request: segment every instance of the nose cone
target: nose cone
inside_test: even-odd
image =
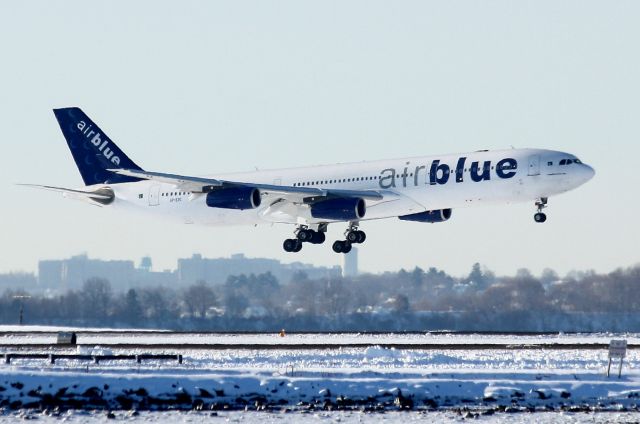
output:
[[[595,176],[595,170],[590,166],[585,164],[581,164],[580,176],[582,180],[582,183],[585,183],[591,179]]]

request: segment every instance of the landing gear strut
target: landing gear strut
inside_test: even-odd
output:
[[[286,239],[283,244],[283,247],[286,252],[299,252],[302,248],[303,243],[320,244],[324,243],[326,239],[326,224],[319,226],[317,231],[309,228],[306,226],[300,226],[295,231],[296,238],[290,239]]]
[[[357,225],[351,223],[349,227],[345,232],[345,240],[338,240],[333,243],[332,248],[334,252],[339,253],[345,253],[345,254],[350,252],[353,244],[358,244],[363,243],[366,239],[366,233],[358,229]]]
[[[546,214],[542,212],[545,207],[546,209],[547,205],[548,198],[544,197],[536,201],[537,212],[534,216],[534,218],[535,222],[539,223],[543,223],[545,222],[547,218]]]

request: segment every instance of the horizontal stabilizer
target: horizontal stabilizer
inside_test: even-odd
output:
[[[92,191],[86,191],[45,185],[25,184],[16,184],[18,185],[53,191],[60,192],[66,197],[78,200],[88,201],[95,204],[101,205],[109,205],[114,201],[115,195],[112,189],[106,187],[97,189]]]

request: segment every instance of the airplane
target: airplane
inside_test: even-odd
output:
[[[305,243],[320,244],[325,243],[328,224],[346,223],[344,239],[335,241],[332,246],[335,253],[348,253],[354,244],[364,243],[367,235],[359,227],[365,221],[392,218],[420,223],[435,223],[450,220],[453,209],[488,204],[506,204],[532,201],[536,207],[534,222],[543,223],[548,218],[543,211],[547,206],[549,197],[575,189],[590,180],[595,174],[594,169],[580,161],[575,155],[558,151],[539,149],[480,150],[470,153],[417,157],[203,176],[189,176],[144,170],[131,159],[78,107],[54,109],[54,113],[86,187],[76,189],[30,184],[24,185],[61,192],[65,197],[82,200],[101,207],[139,211],[174,219],[187,224],[214,225],[251,225],[280,223],[294,225],[293,237],[285,240],[282,246],[286,252],[299,252]]]

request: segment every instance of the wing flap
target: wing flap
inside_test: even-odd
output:
[[[223,186],[222,181],[215,179],[177,175],[173,174],[153,172],[139,170],[123,169],[110,169],[108,170],[119,175],[133,177],[175,185],[186,190],[196,192],[204,192],[209,191],[213,188]]]

